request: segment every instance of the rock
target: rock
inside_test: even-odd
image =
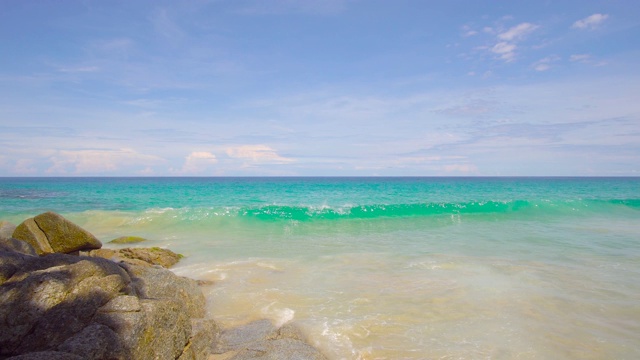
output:
[[[67,264],[40,269],[34,264],[40,258],[34,257],[25,257],[22,267],[0,286],[0,347],[0,351],[18,354],[36,351],[52,350],[76,333],[82,330],[90,321],[97,309],[121,292],[132,290],[128,286],[131,281],[127,273],[114,263],[101,259],[73,261],[66,261]],[[64,255],[69,258],[76,259],[72,256]]]
[[[13,233],[16,229],[16,225],[7,221],[0,221],[0,240],[5,240],[11,238]]]
[[[287,324],[278,329],[268,320],[259,320],[242,326],[226,330],[222,332],[213,350],[212,360],[224,359],[235,360],[263,359],[284,360],[296,360],[300,359],[319,360],[326,360],[325,356],[305,341],[302,332],[292,324]]]
[[[129,357],[129,353],[122,346],[118,335],[110,328],[104,325],[98,324],[91,324],[83,329],[79,332],[62,343],[57,349],[66,353],[74,354],[79,357],[85,359],[123,359]]]
[[[0,251],[0,359],[8,358],[28,360],[51,359],[69,360],[86,359],[183,359],[206,359],[211,344],[217,336],[218,330],[213,320],[200,318],[205,314],[204,298],[195,281],[179,277],[167,270],[161,268],[116,263],[106,259],[55,253],[41,256],[34,256],[12,251]]]
[[[305,342],[295,339],[284,338],[265,341],[254,344],[240,351],[229,360],[250,360],[254,359],[285,360],[326,360],[327,358],[316,349]]]
[[[137,243],[147,241],[147,239],[141,237],[133,236],[123,236],[109,241],[109,243],[118,244],[124,244]]]
[[[168,268],[176,264],[182,257],[182,255],[174,253],[173,251],[156,247],[150,248],[134,248],[112,249],[102,249],[92,250],[87,253],[88,256],[105,258],[117,261],[121,261],[136,265],[141,265],[145,264],[150,265],[159,265],[165,268]]]
[[[5,238],[0,240],[0,251],[11,251],[33,256],[37,256],[37,252],[29,243],[13,238]]]
[[[7,358],[7,360],[82,360],[87,359],[84,357],[64,352],[52,351],[44,351],[42,352],[34,352]]]
[[[97,238],[87,231],[56,213],[52,212],[47,212],[26,220],[16,227],[13,237],[27,242],[33,246],[38,254],[56,253],[72,253],[81,250],[98,249],[103,245]]]
[[[206,280],[196,279],[196,283],[200,286],[203,287],[211,286],[215,285],[215,282],[211,280]]]
[[[30,218],[19,224],[13,234],[13,237],[28,243],[35,249],[38,254],[54,253],[54,251],[49,243],[48,239],[43,231],[39,227],[34,218]]]
[[[141,311],[120,311],[116,312],[100,311],[95,315],[95,321],[112,329],[119,334],[120,346],[127,350],[127,355],[124,359],[177,359],[188,344],[191,333],[191,324],[188,314],[180,301],[171,299],[140,299]]]
[[[223,331],[220,336],[219,340],[214,350],[215,353],[223,353],[235,350],[239,350],[249,346],[254,343],[262,341],[276,338],[278,334],[278,329],[268,320],[265,319],[252,322],[251,323]]]
[[[202,318],[205,314],[205,298],[196,281],[185,277],[180,277],[169,271],[161,268],[153,267],[144,267],[123,263],[121,265],[129,274],[132,279],[135,289],[140,296],[145,298],[160,299],[179,299],[185,306],[191,317],[196,318]]]
[[[22,268],[25,261],[26,255],[21,253],[10,251],[0,250],[0,285],[4,284],[8,280],[17,272]]]
[[[211,319],[197,319],[192,321],[192,333],[191,338],[178,360],[187,360],[206,359],[209,353],[211,345],[216,342],[219,334],[219,330],[216,323]]]

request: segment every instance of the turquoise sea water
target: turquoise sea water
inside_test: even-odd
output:
[[[5,178],[0,180],[0,219],[16,222],[50,209],[60,213],[94,233],[105,242],[121,235],[138,235],[151,240],[143,246],[168,247],[187,256],[173,271],[181,275],[216,281],[207,291],[209,311],[226,326],[266,317],[277,323],[293,321],[299,324],[318,347],[333,359],[640,359],[640,178]]]

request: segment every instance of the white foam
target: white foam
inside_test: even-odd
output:
[[[263,315],[273,321],[273,322],[276,327],[280,327],[293,319],[295,315],[295,311],[289,308],[278,308],[274,306],[277,302],[272,302],[272,303],[262,308],[261,311]]]

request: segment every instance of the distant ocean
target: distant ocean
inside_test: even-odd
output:
[[[186,256],[174,269],[177,274],[216,282],[206,292],[210,313],[226,327],[264,317],[280,324],[292,320],[301,326],[315,345],[333,359],[640,359],[640,178],[0,178],[0,219],[18,224],[26,218],[48,210],[56,211],[95,234],[104,243],[123,235],[137,235],[151,240],[141,245],[167,247]]]

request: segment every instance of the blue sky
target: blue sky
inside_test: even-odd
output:
[[[640,175],[640,8],[635,1],[402,1],[351,0],[49,1],[1,0],[0,5],[0,176],[366,176],[377,175],[444,176],[546,175],[607,176]]]

